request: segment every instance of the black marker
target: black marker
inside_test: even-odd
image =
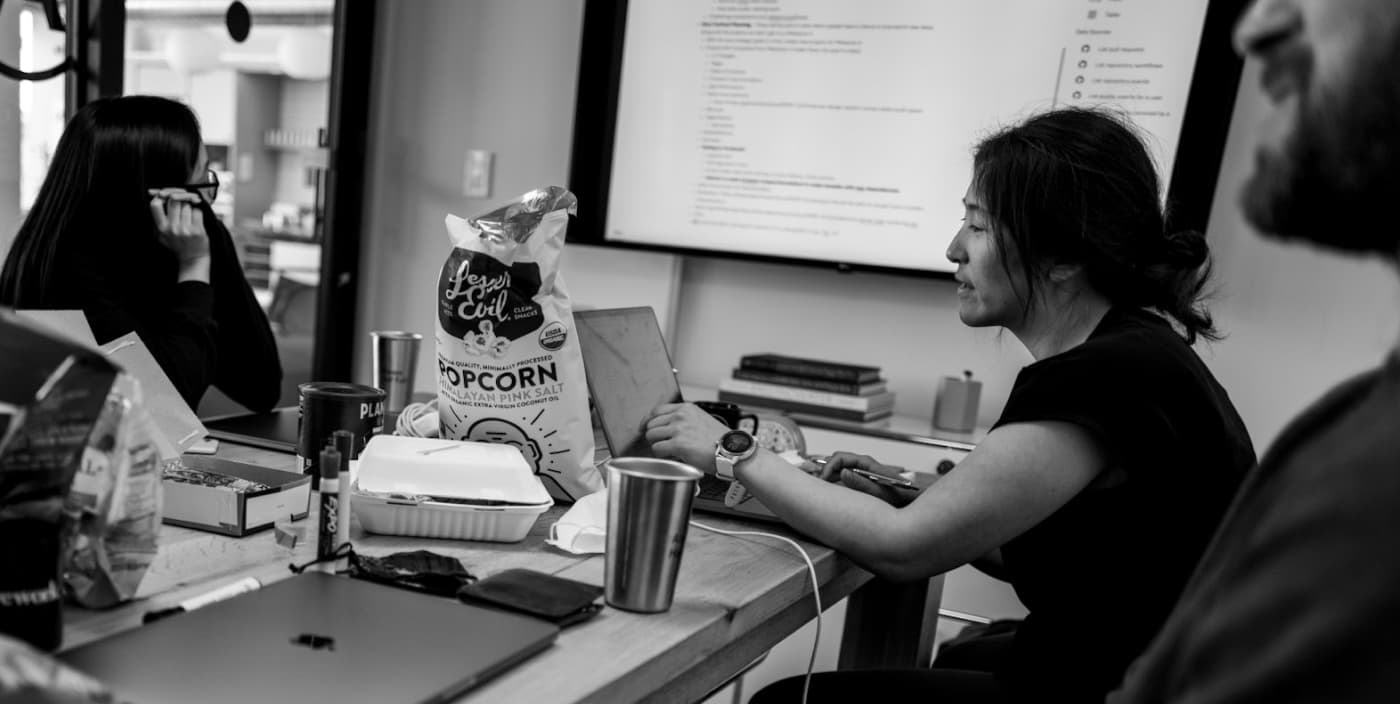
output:
[[[320,452],[320,476],[319,493],[320,497],[317,538],[317,567],[323,572],[334,574],[336,567],[335,561],[329,559],[336,549],[336,535],[339,518],[339,471],[341,460],[341,453],[333,447],[327,447]]]

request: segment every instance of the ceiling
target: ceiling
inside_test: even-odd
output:
[[[127,0],[127,56],[136,60],[165,62],[177,70],[191,72],[227,68],[249,72],[280,74],[307,79],[322,79],[329,70],[331,23],[334,0],[243,0],[251,17],[250,31],[244,42],[234,42],[223,23],[230,0]]]

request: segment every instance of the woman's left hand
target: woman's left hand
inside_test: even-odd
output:
[[[714,456],[716,445],[722,435],[729,429],[711,415],[692,404],[663,404],[655,409],[646,424],[645,436],[656,457],[672,458],[695,467],[706,473],[714,473]]]

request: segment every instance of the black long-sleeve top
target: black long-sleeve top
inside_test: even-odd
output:
[[[267,318],[242,271],[231,235],[218,219],[205,208],[205,227],[210,241],[210,282],[178,281],[178,262],[175,255],[152,237],[132,240],[82,238],[89,246],[67,243],[59,251],[58,264],[42,307],[82,309],[100,345],[134,330],[185,400],[193,408],[212,384],[237,402],[256,412],[273,408],[279,398],[282,372],[274,337]]]

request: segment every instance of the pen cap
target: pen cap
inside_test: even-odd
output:
[[[337,479],[339,475],[341,459],[341,453],[333,447],[326,447],[320,453],[320,477],[323,479]]]
[[[354,450],[355,438],[353,433],[348,430],[341,429],[333,432],[331,436],[330,443],[340,454],[340,459],[343,464],[340,468],[341,473],[344,474],[348,472],[348,462],[354,458]]]
[[[959,432],[969,432],[975,428],[980,397],[981,382],[972,379],[972,371],[965,371],[962,376],[944,376],[940,382],[935,402],[933,423],[936,428]]]

